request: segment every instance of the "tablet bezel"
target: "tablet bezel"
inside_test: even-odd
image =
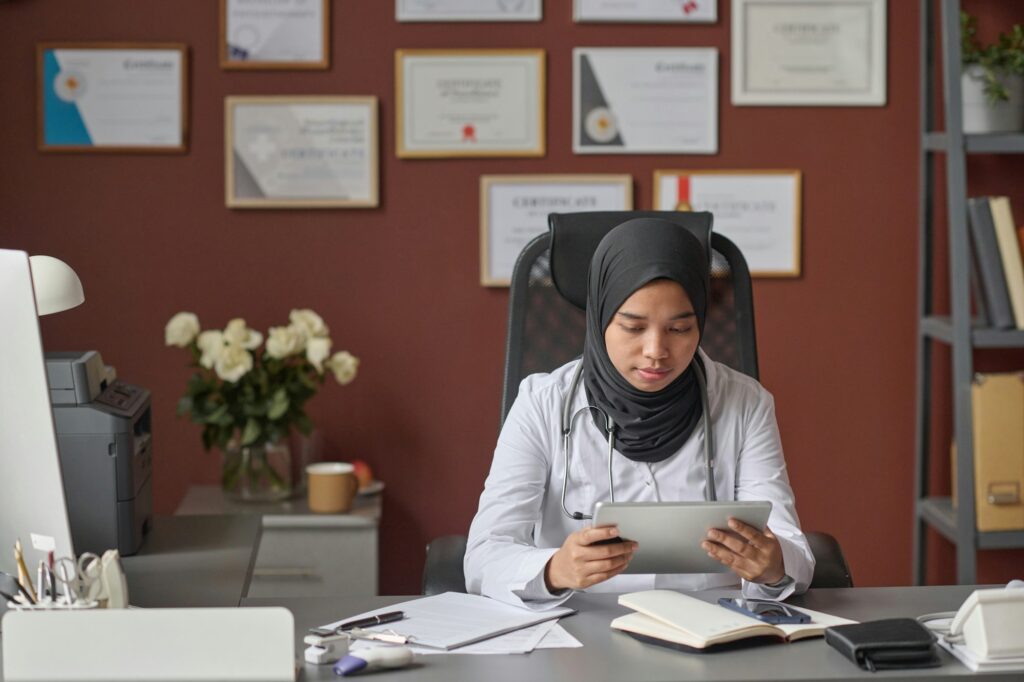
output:
[[[594,526],[618,525],[621,538],[638,542],[639,546],[624,574],[692,574],[729,572],[729,568],[708,555],[700,545],[711,528],[728,529],[727,523],[730,516],[761,530],[765,528],[771,509],[771,501],[726,501],[708,502],[597,502],[594,514]]]

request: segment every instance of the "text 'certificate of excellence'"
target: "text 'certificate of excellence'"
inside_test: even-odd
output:
[[[132,150],[173,152],[185,150],[186,74],[186,49],[184,45],[154,45],[150,47],[114,47],[110,44],[97,43],[76,45],[43,44],[38,47],[40,112],[38,148],[45,151],[105,151]]]
[[[744,255],[752,275],[764,277],[800,276],[801,188],[801,173],[795,170],[676,171],[659,169],[655,174],[655,206],[656,210],[710,211],[714,217],[714,230],[730,239]]]
[[[375,97],[344,97],[326,96],[280,97],[229,97],[226,101],[227,205],[233,207],[262,208],[343,207],[371,207],[378,205],[377,160],[377,102]]]
[[[542,17],[542,0],[396,0],[396,17],[398,21],[539,21]]]
[[[732,19],[732,103],[740,105],[884,105],[886,100],[886,0],[734,0]]]
[[[717,0],[574,0],[574,17],[577,22],[692,22],[715,22],[717,18]]]
[[[526,49],[522,50],[400,50],[396,52],[397,128],[397,156],[402,157],[503,156],[543,156],[545,151],[544,112],[544,54],[543,50]]]
[[[532,239],[548,230],[548,214],[587,211],[620,211],[632,209],[632,177],[628,175],[594,174],[576,175],[486,175],[481,177],[481,283],[486,286],[509,286],[516,260],[523,249]]]
[[[649,153],[655,154],[674,153],[712,154],[717,152],[718,121],[717,50],[713,48],[575,48],[574,52],[573,151],[580,154]]]

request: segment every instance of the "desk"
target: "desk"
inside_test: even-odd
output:
[[[373,673],[374,682],[468,682],[472,681],[509,682],[556,680],[563,682],[600,682],[604,680],[628,680],[640,682],[774,680],[871,680],[890,676],[904,681],[975,677],[943,651],[943,668],[873,674],[859,669],[819,638],[788,644],[769,645],[717,654],[693,655],[645,644],[609,628],[610,620],[630,611],[617,605],[615,594],[579,594],[568,603],[580,611],[560,623],[584,644],[584,648],[537,651],[527,655],[496,656],[476,655],[443,655],[424,657],[416,669]],[[790,601],[794,604],[857,620],[919,615],[930,612],[956,609],[974,588],[967,586],[820,589]],[[305,648],[301,641],[305,629],[410,598],[406,597],[347,598],[331,599],[243,599],[242,606],[283,605],[295,614],[297,651]],[[336,680],[329,666],[305,666],[305,680]],[[717,590],[693,595],[712,602],[720,596],[735,596],[735,591]],[[984,676],[983,680],[1021,680],[1021,673]]]
[[[176,512],[177,516],[208,515],[242,516],[262,520],[262,534],[246,596],[268,598],[362,596],[376,595],[378,588],[378,531],[382,507],[382,494],[357,496],[351,511],[345,514],[317,514],[310,511],[305,497],[279,502],[234,502],[226,499],[219,486],[197,485],[190,487]]]

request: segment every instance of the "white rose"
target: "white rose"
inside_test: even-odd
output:
[[[223,333],[227,343],[239,345],[248,350],[256,349],[263,342],[263,337],[261,333],[246,326],[245,320],[241,318],[235,318],[230,321],[226,327]]]
[[[215,363],[215,372],[223,381],[236,382],[253,368],[253,358],[250,352],[239,344],[232,344],[225,345]]]
[[[170,319],[165,328],[165,345],[185,348],[193,341],[200,330],[199,320],[195,314],[188,312],[179,312]]]
[[[225,340],[222,332],[215,330],[201,332],[196,339],[197,346],[201,352],[200,365],[208,369],[212,368],[224,349],[225,345]]]
[[[332,343],[331,339],[327,338],[313,338],[308,341],[306,349],[306,356],[309,362],[313,364],[318,373],[323,373],[323,363],[329,356]]]
[[[289,316],[290,322],[304,333],[306,339],[328,336],[329,330],[319,315],[310,309],[292,309]]]
[[[342,385],[345,385],[353,381],[356,376],[360,360],[347,351],[342,351],[335,354],[325,363],[328,368],[332,370],[338,383]]]
[[[273,327],[268,330],[268,337],[266,346],[266,350],[269,355],[274,358],[281,359],[298,353],[302,351],[305,339],[303,335],[299,330],[292,326],[286,327]]]

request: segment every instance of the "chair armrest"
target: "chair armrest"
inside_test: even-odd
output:
[[[853,587],[852,577],[849,568],[839,544],[835,537],[829,534],[821,532],[807,532],[806,535],[811,551],[815,558],[816,563],[810,588],[826,588]]]
[[[426,546],[426,559],[424,568],[422,586],[423,594],[429,596],[449,591],[462,593],[466,592],[463,562],[468,537],[461,535],[449,535],[436,538]]]

